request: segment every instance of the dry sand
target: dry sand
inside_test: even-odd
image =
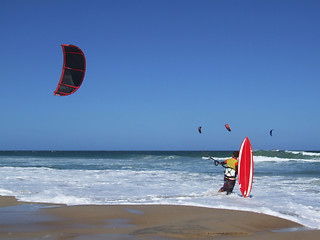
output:
[[[0,197],[0,239],[69,239],[84,240],[107,239],[142,240],[146,239],[155,240],[182,239],[249,239],[261,240],[280,239],[320,239],[320,230],[311,230],[291,221],[267,215],[249,212],[184,206],[154,205],[138,205],[72,206],[18,202],[14,197]]]

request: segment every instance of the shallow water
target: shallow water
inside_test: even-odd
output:
[[[23,201],[36,202],[63,203],[70,205],[89,204],[166,204],[186,205],[242,210],[268,214],[288,219],[312,228],[320,228],[320,202],[314,200],[319,198],[320,188],[320,152],[286,151],[254,151],[254,175],[253,186],[250,198],[243,198],[237,183],[233,193],[229,196],[216,193],[223,183],[223,167],[215,166],[212,161],[201,152],[77,152],[35,152],[0,152],[0,195],[9,196],[14,196]],[[231,156],[232,152],[208,152],[217,160],[221,161]]]

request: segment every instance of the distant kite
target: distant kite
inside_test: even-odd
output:
[[[273,136],[273,130],[274,129],[270,130],[270,136]]]
[[[199,128],[198,126],[198,130],[200,134],[202,133],[201,129],[202,129],[201,125]]]
[[[62,96],[66,96],[71,94],[77,91],[81,85],[84,78],[86,67],[86,63],[84,54],[81,49],[76,46],[67,44],[62,44],[63,51],[64,55],[64,60],[62,74],[58,85],[56,91],[55,89],[54,95]]]
[[[228,124],[225,124],[226,129],[230,132],[231,132],[231,129]]]

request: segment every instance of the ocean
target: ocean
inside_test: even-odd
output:
[[[183,151],[0,151],[0,196],[14,196],[21,201],[51,203],[61,203],[71,205],[87,204],[91,205],[124,204],[167,204],[197,206],[250,211],[272,215],[291,220],[312,228],[320,229],[320,151],[254,151],[254,177],[252,190],[250,198],[243,198],[237,182],[232,194],[228,196],[222,193],[216,193],[223,184],[223,168],[214,164],[203,152]],[[232,155],[232,151],[212,151],[206,152],[221,162]]]

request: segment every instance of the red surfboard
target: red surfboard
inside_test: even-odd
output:
[[[243,141],[241,145],[239,153],[238,170],[238,179],[240,187],[240,191],[244,197],[248,197],[250,194],[252,188],[253,176],[253,171],[254,167],[253,160],[252,148],[249,140],[247,136]]]

